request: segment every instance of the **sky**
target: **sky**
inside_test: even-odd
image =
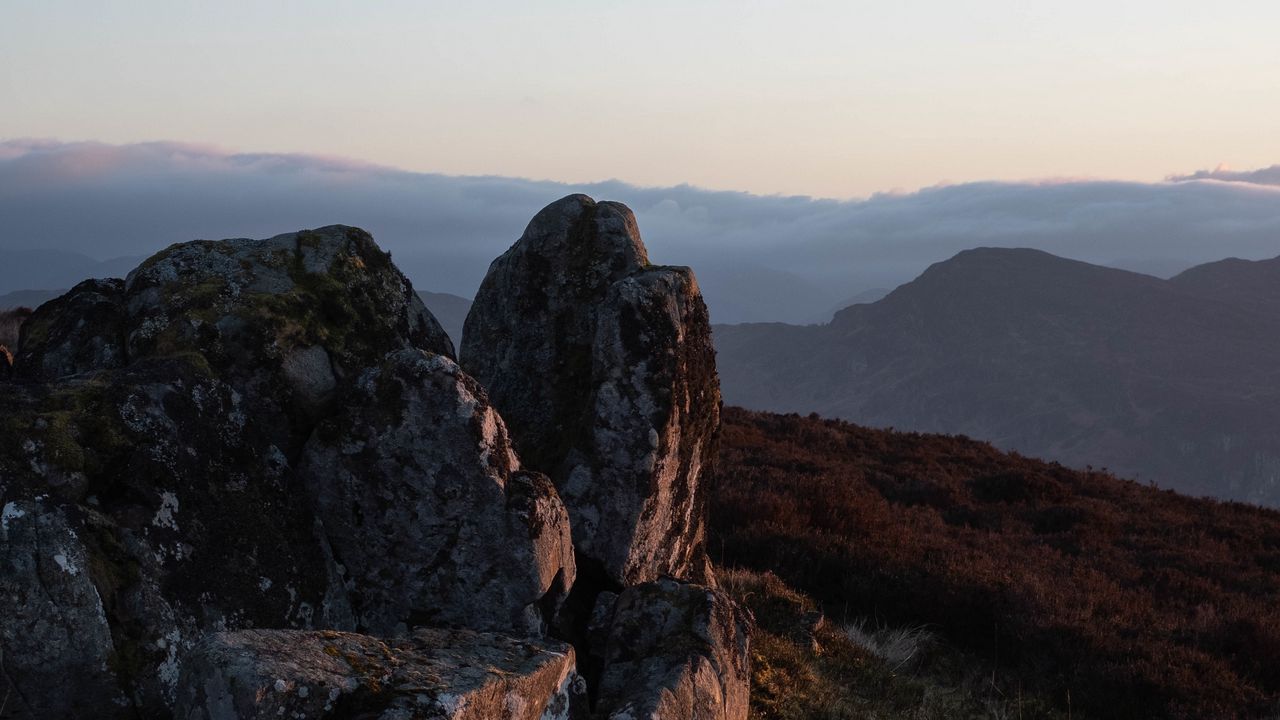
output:
[[[845,199],[946,184],[1074,178],[1157,182],[1168,176],[1227,165],[1248,170],[1280,162],[1280,71],[1280,4],[1272,1],[1089,0],[1061,3],[991,0],[622,2],[337,2],[329,0],[252,2],[0,0],[0,139],[42,138],[124,144],[164,140],[218,147],[229,153],[293,153],[351,158],[412,171],[450,175],[492,175],[582,184],[617,179],[636,186],[676,186]]]

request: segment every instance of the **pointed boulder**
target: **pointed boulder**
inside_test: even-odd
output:
[[[720,397],[707,311],[693,273],[688,268],[651,266],[632,212],[624,205],[573,194],[550,205],[536,215],[518,242],[492,264],[467,318],[460,363],[488,389],[491,399],[507,421],[520,454],[530,466],[550,474],[569,510],[578,557],[597,567],[609,585],[630,585],[665,576],[706,580],[703,469],[714,454],[718,428]]]

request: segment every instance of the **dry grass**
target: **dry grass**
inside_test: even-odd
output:
[[[858,618],[843,625],[843,631],[851,641],[886,663],[896,671],[906,668],[923,657],[929,646],[936,642],[936,638],[924,626],[904,627],[896,628],[878,624],[870,618]]]
[[[1066,717],[1048,707],[1042,698],[1022,697],[990,682],[979,661],[941,643],[926,642],[919,632],[887,634],[909,636],[893,652],[900,653],[914,640],[909,664],[899,656],[889,661],[849,638],[845,628],[822,617],[814,600],[790,587],[774,574],[730,569],[720,572],[723,587],[753,612],[758,627],[752,638],[752,720],[937,720],[952,719],[995,720],[1006,717],[1054,719]]]

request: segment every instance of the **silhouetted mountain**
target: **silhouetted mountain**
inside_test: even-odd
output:
[[[764,410],[813,412],[875,426],[971,435],[1016,451],[1080,467],[1090,464],[1187,492],[1280,505],[1280,314],[1263,278],[1278,263],[1213,263],[1169,280],[1067,260],[1037,250],[985,248],[967,251],[936,265],[876,303],[846,308],[827,325],[804,327],[766,324],[715,327],[726,402]]]
[[[1171,282],[1181,289],[1198,295],[1224,300],[1264,312],[1280,312],[1280,258],[1257,261],[1230,258],[1224,260],[1191,268],[1172,278]]]
[[[0,295],[0,311],[20,307],[34,308],[66,292],[66,289],[52,290],[36,290],[21,290]]]
[[[878,301],[886,296],[891,292],[889,289],[877,287],[865,290],[848,297],[844,300],[831,308],[829,314],[833,316],[840,311],[853,305],[862,304],[868,304]],[[824,322],[830,320],[824,318]]]
[[[455,348],[460,346],[465,318],[471,307],[472,301],[466,298],[448,293],[439,293],[424,291],[418,291],[419,296],[449,336]]]
[[[69,288],[85,278],[121,277],[139,263],[142,257],[124,257],[101,261],[79,253],[48,249],[26,249],[18,250],[0,249],[0,293],[12,293],[17,291],[48,288]]]

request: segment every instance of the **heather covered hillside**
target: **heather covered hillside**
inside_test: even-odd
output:
[[[927,627],[951,647],[971,653],[1001,692],[1045,698],[1060,710],[1098,718],[1273,718],[1280,700],[1280,513],[1237,504],[1194,499],[1096,472],[1082,472],[1012,454],[966,438],[873,430],[838,421],[725,409],[717,489],[712,499],[713,547],[722,563],[775,573],[795,589],[819,600],[832,620],[865,617],[895,627]]]

